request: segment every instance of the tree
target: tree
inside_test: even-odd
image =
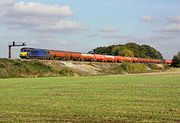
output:
[[[172,66],[176,67],[180,67],[180,51],[178,54],[173,57],[173,59]]]
[[[159,51],[152,47],[148,45],[141,45],[134,43],[128,43],[124,45],[121,44],[117,45],[113,45],[105,47],[100,47],[93,49],[93,53],[99,54],[112,55],[116,56],[120,55],[127,56],[131,56],[143,58],[161,59],[163,59],[163,57],[161,53]],[[129,50],[130,51],[132,52],[130,54]],[[128,49],[129,51],[127,51]]]
[[[130,43],[125,44],[126,48],[132,51],[133,52],[135,57],[142,57],[140,55],[141,49],[140,51],[141,46],[138,44],[130,42]]]
[[[121,45],[122,46],[118,45],[120,46],[116,46],[112,48],[112,55],[118,56],[120,52],[121,52],[125,49],[127,49],[125,46]]]
[[[161,53],[154,48],[148,45],[141,45],[140,50],[140,57],[142,58],[146,58],[159,59],[163,59],[163,57]]]
[[[121,52],[120,51],[118,55],[120,56],[133,57],[134,57],[134,54],[131,50],[125,49]]]

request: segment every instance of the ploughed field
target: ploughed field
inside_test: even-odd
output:
[[[48,78],[12,79],[0,79],[0,122],[45,122],[86,122],[84,123],[93,122],[98,122],[100,123],[105,122],[109,123],[120,122],[180,122],[180,75],[161,75],[157,76],[151,75],[122,75],[118,76],[107,76],[85,77],[70,77]]]

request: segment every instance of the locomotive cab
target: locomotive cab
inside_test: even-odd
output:
[[[20,58],[23,58],[21,59],[26,58],[27,58],[27,55],[29,51],[28,49],[22,48],[20,52]]]

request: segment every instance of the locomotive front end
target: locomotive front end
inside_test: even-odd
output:
[[[27,52],[20,52],[20,58],[26,58],[27,56]]]
[[[28,55],[27,51],[27,49],[26,51],[23,47],[20,52],[20,58],[24,59],[27,58],[27,53]]]

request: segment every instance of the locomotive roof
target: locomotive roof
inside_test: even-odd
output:
[[[76,52],[68,51],[54,50],[44,49],[36,48],[24,47],[20,49],[24,49],[37,50],[45,50],[52,51],[65,52],[73,53],[77,53],[82,54],[80,52]]]
[[[34,48],[24,47],[20,49],[24,49],[37,50],[48,50],[46,49]]]

